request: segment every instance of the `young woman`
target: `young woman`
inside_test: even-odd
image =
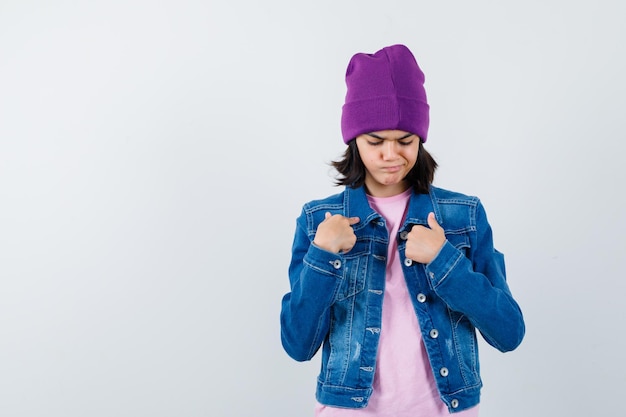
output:
[[[460,416],[477,416],[481,385],[476,328],[490,345],[504,352],[517,348],[525,334],[524,318],[506,283],[503,255],[494,249],[491,229],[480,199],[431,186],[437,164],[425,148],[429,123],[429,109],[424,88],[424,76],[409,48],[395,44],[372,54],[354,54],[346,71],[347,93],[342,115],[342,134],[347,147],[343,159],[332,163],[339,173],[338,184],[345,186],[344,192],[305,204],[297,222],[289,271],[290,289],[281,302],[281,340],[286,352],[297,361],[310,360],[322,346],[321,369],[318,379],[316,416],[355,416],[434,417],[456,413]]]

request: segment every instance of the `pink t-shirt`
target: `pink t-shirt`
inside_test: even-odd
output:
[[[382,312],[382,322],[375,374],[373,384],[373,392],[367,407],[360,409],[336,408],[317,403],[314,416],[321,417],[391,416],[396,417],[434,417],[450,415],[445,404],[440,398],[422,339],[419,326],[408,291],[398,254],[396,235],[403,221],[412,190],[410,189],[403,193],[392,197],[382,198],[367,196],[371,207],[386,219],[390,240],[386,273],[386,280]],[[478,406],[455,414],[459,417],[478,417]]]

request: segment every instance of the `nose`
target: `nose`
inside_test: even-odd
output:
[[[383,144],[382,155],[383,159],[388,160],[393,160],[397,155],[397,147],[398,145],[396,140],[385,140]]]

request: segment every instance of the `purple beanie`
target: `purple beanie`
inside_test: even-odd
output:
[[[382,49],[373,54],[357,53],[351,59],[346,72],[347,93],[342,111],[341,127],[343,139],[346,144],[360,134],[383,130],[403,130],[418,135],[425,143],[429,124],[429,107],[424,86],[424,75],[410,50],[405,45],[393,45]]]

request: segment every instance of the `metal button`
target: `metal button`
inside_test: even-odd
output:
[[[425,302],[427,298],[423,293],[419,293],[417,296],[417,298],[418,302],[423,303]]]
[[[444,367],[440,369],[440,375],[444,377],[447,377],[449,373],[448,369],[445,367]]]
[[[438,330],[436,329],[432,329],[430,332],[430,337],[434,339],[436,339],[438,336]]]
[[[435,276],[433,272],[430,272],[429,275],[431,279],[434,279]]]
[[[341,260],[337,259],[335,260],[334,260],[332,264],[335,269],[337,269],[341,268],[342,263]]]
[[[404,262],[405,266],[410,267],[412,265],[413,261],[409,258],[405,258]]]
[[[453,408],[458,408],[459,404],[459,401],[457,399],[453,399],[451,402],[452,409]]]
[[[400,239],[403,240],[407,240],[408,232],[405,230],[400,233]]]

